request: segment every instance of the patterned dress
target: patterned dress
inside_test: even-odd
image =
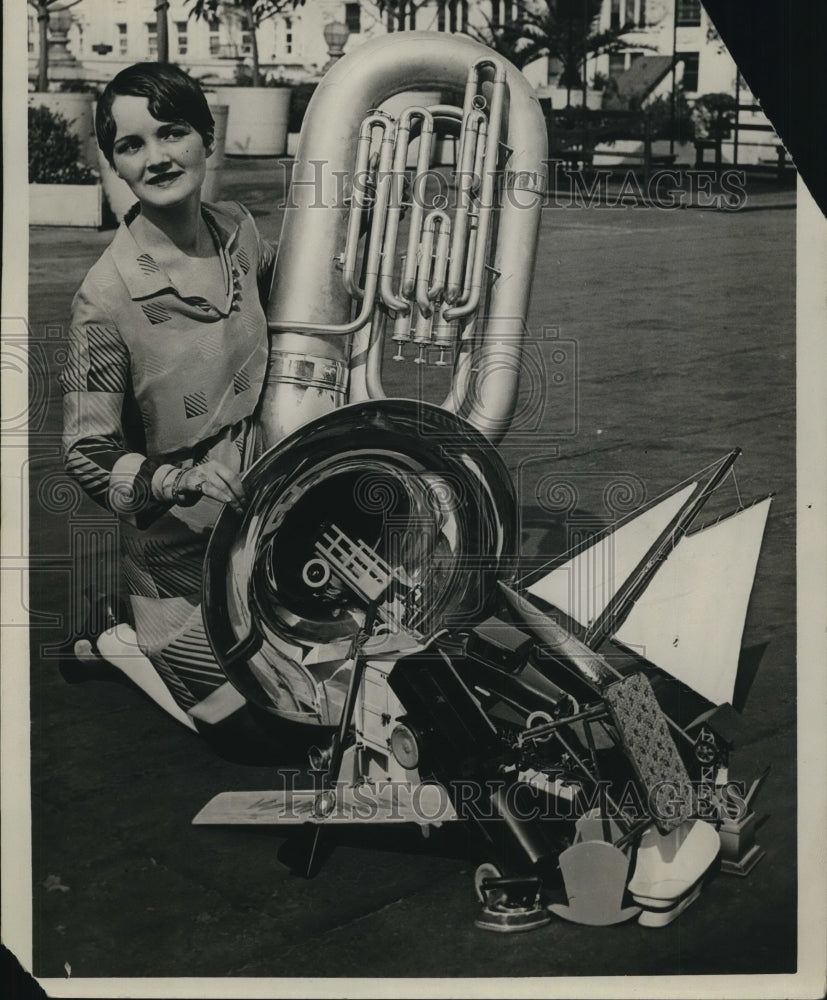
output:
[[[186,467],[214,459],[239,472],[252,452],[251,420],[264,380],[267,355],[266,322],[262,305],[274,263],[274,249],[261,239],[251,215],[239,203],[203,204],[202,213],[218,249],[224,280],[210,299],[181,296],[159,264],[137,244],[126,218],[111,244],[89,272],[73,301],[68,358],[59,379],[64,396],[64,467],[95,501],[119,516],[121,578],[140,647],[151,660],[181,707],[186,711],[226,681],[206,641],[200,607],[203,559],[209,535],[222,505],[206,496],[190,508],[163,502],[157,486],[171,466]]]

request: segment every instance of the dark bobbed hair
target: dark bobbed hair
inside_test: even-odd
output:
[[[117,127],[111,110],[116,96],[134,96],[147,98],[149,111],[157,120],[165,122],[185,121],[200,134],[207,148],[213,143],[215,123],[202,89],[195,80],[177,66],[165,63],[144,62],[135,64],[122,70],[109,82],[97,104],[95,125],[98,144],[109,162],[113,164],[113,150]]]

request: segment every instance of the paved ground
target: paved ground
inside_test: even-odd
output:
[[[749,781],[772,763],[772,771],[757,806],[769,815],[758,836],[768,855],[748,879],[718,876],[684,917],[664,931],[646,930],[634,924],[599,930],[558,922],[525,936],[501,937],[474,928],[476,909],[464,830],[450,828],[426,841],[414,829],[348,830],[320,875],[310,883],[287,874],[275,856],[284,839],[272,830],[192,827],[189,820],[212,795],[225,789],[268,788],[270,771],[223,761],[124,685],[102,681],[66,686],[43,649],[60,641],[70,588],[72,535],[83,519],[97,516],[93,506],[63,507],[55,486],[59,401],[53,379],[72,293],[112,233],[37,229],[31,233],[31,328],[45,365],[43,424],[32,451],[32,553],[47,563],[33,575],[32,741],[34,944],[36,974],[43,977],[84,976],[561,976],[794,971],[796,961],[796,691],[795,682],[794,193],[755,188],[741,211],[548,208],[544,214],[531,318],[533,372],[544,368],[554,389],[539,403],[526,386],[519,425],[502,447],[520,489],[527,549],[552,552],[566,526],[540,520],[534,491],[549,470],[578,487],[578,512],[605,521],[604,488],[620,479],[650,497],[736,446],[744,448],[738,482],[745,497],[776,491],[745,634],[745,645],[767,647],[745,709],[733,771]],[[274,166],[248,161],[228,169],[228,192],[250,206],[266,236],[277,238],[280,216],[273,208]],[[411,366],[396,366],[393,383],[410,378]]]

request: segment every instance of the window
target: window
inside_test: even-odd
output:
[[[612,52],[609,56],[609,76],[612,78],[616,78],[622,74],[625,70],[625,53],[619,52]]]
[[[126,56],[128,51],[128,41],[127,24],[123,23],[117,23],[118,41],[118,54],[121,56]]]
[[[685,52],[683,53],[677,53],[677,58],[683,61],[684,68],[682,82],[683,90],[687,93],[692,93],[697,91],[698,87],[699,63],[699,52]]]
[[[218,27],[210,25],[208,40],[209,48],[209,54],[214,57],[219,55],[220,51],[220,41]]]
[[[187,21],[175,22],[177,37],[177,49],[178,55],[186,55],[188,50]]]
[[[290,56],[293,52],[293,25],[292,18],[288,17],[284,17],[285,35],[285,53]]]
[[[153,22],[146,23],[147,35],[147,46],[150,59],[156,59],[158,50],[157,31],[157,23]]]
[[[510,24],[519,19],[521,15],[519,0],[491,0],[491,25],[497,27]],[[439,6],[441,14],[444,9],[446,0],[441,0]],[[438,30],[444,30],[444,24]]]
[[[345,22],[351,34],[360,33],[361,29],[360,20],[360,3],[345,3]]]
[[[34,16],[29,15],[27,20],[28,26],[28,52],[31,53],[34,51],[34,41],[33,41],[35,29],[35,23]]]
[[[250,32],[246,31],[242,31],[241,36],[241,53],[244,55],[249,55],[252,51],[252,36]]]
[[[700,0],[677,0],[676,5],[676,22],[678,26],[699,26],[701,22],[701,11]]]
[[[634,21],[634,0],[612,0],[610,14],[610,29],[617,30]]]

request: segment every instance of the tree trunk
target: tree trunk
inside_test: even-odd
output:
[[[247,7],[247,26],[250,34],[251,40],[252,74],[252,87],[259,87],[261,84],[259,61],[259,54],[257,37],[255,19],[253,12],[252,7]]]
[[[168,10],[169,4],[168,0],[157,0],[156,6],[157,42],[157,62],[166,64],[169,60],[169,51]]]
[[[38,81],[38,92],[48,92],[48,70],[49,66],[48,45],[48,28],[49,16],[48,3],[42,2],[38,5],[38,15],[37,13],[39,36]]]

